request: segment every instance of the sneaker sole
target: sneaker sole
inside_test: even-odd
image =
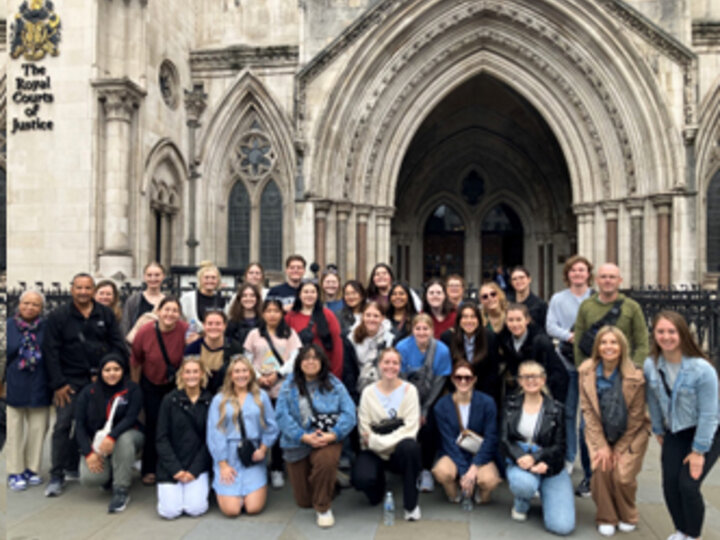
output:
[[[108,513],[119,513],[124,511],[127,507],[127,506],[130,501],[130,497],[128,496],[125,501],[125,504],[120,507],[119,507],[112,509],[108,509]]]

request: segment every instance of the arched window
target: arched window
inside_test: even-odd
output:
[[[283,231],[282,222],[283,218],[282,203],[282,196],[275,182],[271,180],[265,187],[261,196],[260,207],[260,261],[265,268],[269,270],[282,270],[282,243]]]
[[[249,195],[247,190],[242,181],[237,180],[231,191],[229,205],[228,232],[228,257],[227,255],[228,266],[232,268],[245,268],[249,262],[250,254],[250,218],[251,208]]]
[[[710,272],[720,272],[720,169],[712,179],[709,185],[707,193],[707,269]]]
[[[424,279],[426,280],[432,277],[443,277],[455,273],[464,274],[464,239],[465,227],[462,217],[452,208],[445,204],[440,204],[427,219],[424,231]]]

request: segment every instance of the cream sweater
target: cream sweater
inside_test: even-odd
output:
[[[371,450],[384,460],[389,459],[397,444],[407,438],[415,439],[419,429],[420,411],[419,398],[415,386],[403,381],[405,392],[398,411],[398,417],[404,418],[404,425],[390,434],[380,435],[372,432],[370,426],[388,417],[387,413],[378,399],[376,392],[377,383],[367,386],[362,393],[358,410],[358,424],[362,448]],[[368,445],[364,443],[364,434],[368,434]]]

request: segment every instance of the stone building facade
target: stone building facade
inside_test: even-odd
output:
[[[57,56],[10,59],[5,67],[8,183],[8,281],[63,281],[82,268],[104,276],[137,278],[147,260],[190,265],[209,258],[224,266],[240,267],[256,259],[278,277],[284,257],[296,251],[321,264],[338,263],[343,276],[364,279],[375,262],[390,261],[400,276],[417,286],[430,275],[459,271],[476,285],[496,264],[525,264],[534,273],[537,290],[546,295],[559,286],[564,258],[578,251],[596,261],[615,260],[632,285],[709,282],[720,272],[720,3],[711,0],[100,0],[84,3],[55,0],[50,7],[63,23]],[[32,82],[47,77],[53,99],[34,114],[52,122],[52,129],[13,130],[15,119],[28,120],[27,104],[14,100],[19,78]],[[10,51],[18,6],[10,2],[7,15]]]

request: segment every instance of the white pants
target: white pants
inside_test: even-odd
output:
[[[158,507],[158,514],[165,519],[175,519],[184,513],[193,517],[204,514],[208,509],[209,483],[208,473],[203,473],[190,483],[170,482],[157,483]]]
[[[50,407],[24,408],[18,408],[7,406],[7,474],[20,474],[29,469],[36,474],[40,473],[41,461],[43,446],[49,423]]]

